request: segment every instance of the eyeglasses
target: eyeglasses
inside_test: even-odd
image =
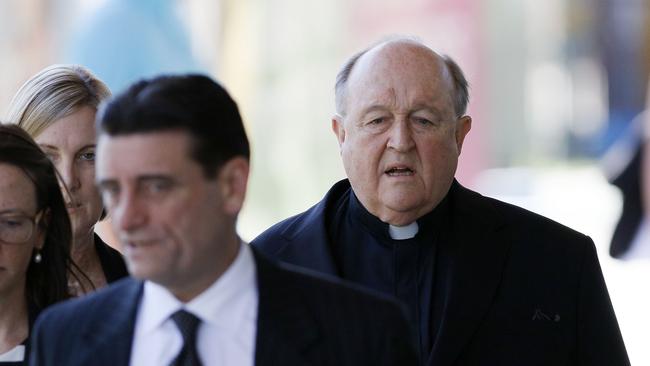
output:
[[[23,215],[9,214],[0,215],[0,243],[9,244],[21,244],[25,243],[33,237],[37,223],[41,220],[43,210],[41,210],[32,217]]]

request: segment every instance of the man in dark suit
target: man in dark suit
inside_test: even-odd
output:
[[[406,305],[418,344],[420,364],[436,366],[465,365],[625,365],[629,362],[601,272],[592,240],[586,236],[526,210],[482,196],[461,186],[454,177],[463,141],[471,126],[471,118],[465,114],[468,98],[468,86],[461,70],[450,58],[440,56],[419,42],[406,39],[395,39],[378,44],[352,57],[338,74],[336,86],[336,113],[331,123],[339,143],[343,162],[348,178],[335,184],[322,201],[305,212],[276,224],[253,241],[254,247],[281,260],[353,281],[385,294],[393,295]]]
[[[111,213],[114,230],[122,242],[129,271],[133,277],[86,297],[58,305],[44,312],[35,326],[31,364],[38,365],[403,365],[415,364],[415,354],[410,343],[408,325],[397,303],[331,280],[303,273],[272,263],[240,240],[234,227],[245,196],[249,170],[249,145],[237,107],[224,89],[205,76],[189,75],[162,77],[137,83],[107,104],[100,112],[96,178],[105,204]]]

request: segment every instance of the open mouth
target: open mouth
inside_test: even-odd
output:
[[[414,173],[414,171],[408,167],[404,166],[399,166],[395,167],[392,167],[384,172],[388,175],[391,176],[412,176]]]

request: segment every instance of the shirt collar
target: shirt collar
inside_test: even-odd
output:
[[[353,218],[360,220],[363,225],[372,233],[382,239],[392,242],[399,242],[400,240],[424,238],[432,237],[437,230],[448,206],[448,194],[433,210],[419,218],[414,222],[405,226],[400,227],[389,225],[370,213],[360,202],[351,188],[348,203],[349,211]]]
[[[197,316],[202,321],[218,327],[230,329],[237,329],[243,318],[247,316],[246,312],[253,307],[247,305],[258,300],[255,262],[251,250],[247,244],[241,243],[237,256],[227,270],[208,288],[189,302],[184,304],[176,298],[164,287],[150,281],[145,281],[144,290],[140,312],[143,333],[150,332],[161,326],[173,313],[182,308]]]
[[[404,226],[399,226],[389,225],[389,233],[390,237],[394,240],[402,240],[414,238],[419,231],[419,227],[417,221]]]

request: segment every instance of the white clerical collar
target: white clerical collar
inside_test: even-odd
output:
[[[418,232],[419,228],[418,224],[416,221],[404,226],[399,226],[389,225],[389,233],[391,238],[395,240],[402,240],[414,238]]]

